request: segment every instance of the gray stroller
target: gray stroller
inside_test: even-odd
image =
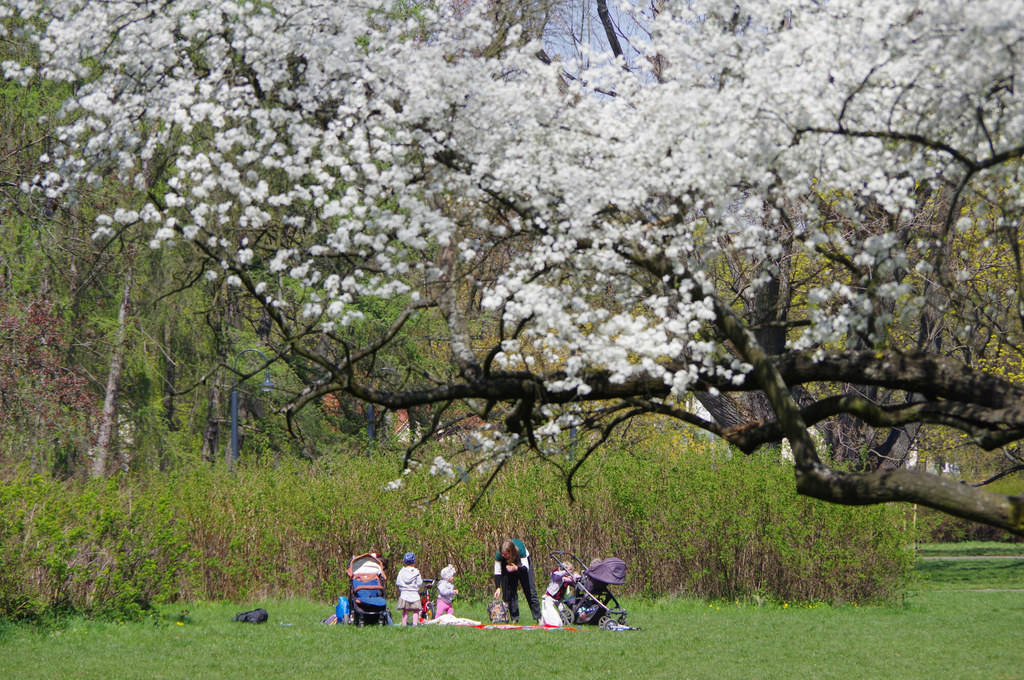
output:
[[[592,561],[588,567],[575,553],[558,551],[550,553],[561,569],[571,572],[578,572],[582,577],[570,587],[558,607],[564,626],[581,625],[597,625],[603,628],[616,628],[622,626],[628,626],[626,610],[622,608],[609,586],[625,584],[626,565],[624,561],[615,557]]]

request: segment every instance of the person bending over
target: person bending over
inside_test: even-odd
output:
[[[529,558],[529,553],[522,541],[518,539],[505,539],[500,543],[498,551],[495,556],[494,577],[496,589],[493,597],[499,597],[507,604],[512,622],[517,623],[519,619],[518,588],[521,587],[530,607],[531,613],[537,623],[541,618],[541,610]]]

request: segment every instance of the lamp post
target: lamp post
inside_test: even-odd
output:
[[[232,455],[230,468],[233,470],[239,456],[238,419],[238,395],[237,390],[239,381],[237,368],[239,359],[244,353],[253,352],[259,354],[268,365],[266,366],[265,379],[260,387],[262,392],[269,392],[275,385],[270,378],[269,369],[269,361],[264,353],[256,349],[244,349],[237,354],[234,361],[234,369],[236,377],[230,398],[231,420],[231,439]]]
[[[570,438],[570,452],[569,457],[570,461],[574,461],[575,457],[578,433],[576,425],[574,421],[570,426],[570,430],[569,434]]]

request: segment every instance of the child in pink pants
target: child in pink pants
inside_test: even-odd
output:
[[[454,566],[450,564],[441,570],[440,575],[440,579],[437,583],[438,596],[436,606],[436,616],[439,617],[445,614],[453,614],[452,600],[458,592],[454,587],[453,580],[456,570]]]

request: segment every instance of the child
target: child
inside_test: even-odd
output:
[[[558,603],[563,599],[567,586],[575,582],[580,577],[577,573],[562,569],[552,571],[551,580],[542,597],[542,622],[545,626],[560,627],[564,624],[557,608]]]
[[[412,613],[412,626],[418,625],[421,605],[419,590],[423,580],[419,570],[413,566],[416,561],[415,553],[407,552],[403,558],[404,567],[400,570],[396,578],[396,584],[399,589],[398,607],[402,612],[402,626],[407,625],[409,614]]]
[[[453,587],[453,579],[457,569],[453,565],[449,564],[440,572],[440,579],[437,583],[438,598],[436,608],[436,616],[439,617],[446,613],[453,614],[452,600],[459,591]]]

